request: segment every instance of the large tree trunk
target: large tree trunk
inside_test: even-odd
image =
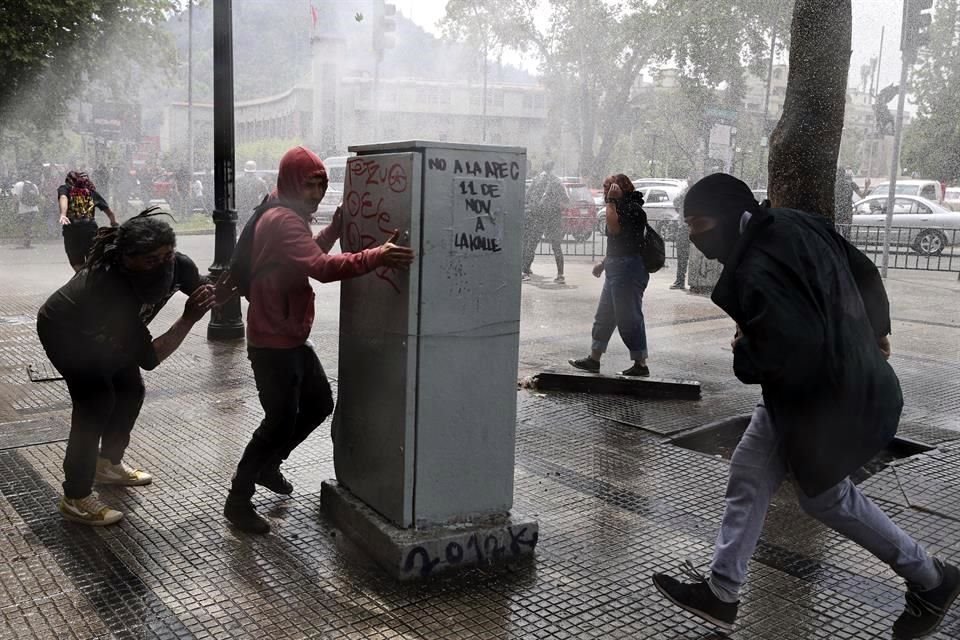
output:
[[[841,143],[851,48],[852,17],[850,0],[797,0],[792,20],[788,83],[783,114],[771,137],[769,163],[769,196],[774,206],[793,208],[818,213],[833,218],[837,161]]]

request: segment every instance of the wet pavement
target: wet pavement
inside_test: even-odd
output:
[[[751,411],[759,392],[736,382],[730,370],[732,324],[705,298],[669,290],[671,267],[653,277],[645,302],[653,375],[702,381],[702,400],[645,400],[519,391],[515,508],[540,522],[540,543],[532,565],[472,571],[459,577],[409,585],[395,583],[369,562],[320,517],[320,482],[335,474],[325,425],[298,450],[285,468],[297,489],[291,499],[258,494],[255,504],[273,519],[274,534],[253,538],[227,528],[220,513],[230,474],[261,413],[242,344],[208,344],[199,324],[178,352],[154,372],[146,372],[147,398],[127,459],[155,474],[155,484],[142,488],[101,488],[101,496],[128,516],[118,525],[98,531],[63,522],[56,510],[70,404],[63,382],[31,382],[27,368],[46,364],[32,320],[39,303],[70,275],[59,246],[46,246],[30,252],[0,246],[0,557],[0,638],[714,638],[710,630],[664,604],[649,582],[653,571],[675,571],[686,557],[705,565],[722,509],[727,462],[721,458],[673,445],[669,438],[705,424]],[[880,469],[860,485],[903,526],[948,561],[960,562],[960,285],[953,274],[894,272],[888,283],[894,315],[894,365],[901,377],[907,402],[901,433],[936,448]],[[903,603],[901,583],[886,566],[799,512],[790,486],[779,493],[754,560],[735,639],[885,638]],[[600,282],[591,277],[589,261],[569,261],[566,286],[552,284],[553,260],[540,257],[533,269],[542,275],[524,286],[520,373],[524,377],[585,354]],[[314,339],[329,375],[336,376],[338,286],[319,284]],[[180,244],[204,269],[212,257],[212,237],[187,237]],[[627,352],[615,335],[605,370],[628,367]],[[182,308],[176,297],[151,327],[158,334]],[[960,638],[959,612],[951,614],[936,639]]]

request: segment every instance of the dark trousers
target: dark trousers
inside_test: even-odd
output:
[[[537,249],[542,238],[545,226],[542,220],[538,218],[534,218],[532,213],[528,210],[526,213],[523,230],[523,254],[522,269],[523,273],[530,273]]]
[[[645,322],[642,306],[644,293],[650,278],[641,255],[613,257],[608,256],[605,260],[605,279],[592,330],[591,350],[605,354],[614,329],[618,329],[622,339],[629,350],[631,359],[636,361],[645,360],[648,356]]]
[[[331,390],[324,371],[315,352],[310,346],[306,345],[291,349],[248,348],[248,356],[251,362],[261,404],[265,414],[259,428],[255,431],[242,456],[232,482],[231,497],[250,499],[254,494],[256,481],[263,470],[280,464],[333,412],[334,404]]]
[[[64,377],[73,405],[70,432],[63,466],[65,480],[63,484],[64,495],[68,498],[83,498],[92,492],[98,455],[108,459],[114,464],[120,464],[130,439],[130,435],[141,409],[145,394],[145,390],[139,367],[135,363],[119,364],[107,364],[97,355],[70,343],[69,336],[52,328],[42,320],[38,320],[38,334],[50,361]]]
[[[23,234],[23,247],[31,247],[34,232],[34,226],[37,214],[37,211],[28,211],[19,214],[19,221]]]
[[[686,281],[688,267],[690,242],[687,226],[680,224],[676,233],[676,239],[677,267],[675,283],[683,285]]]
[[[71,223],[62,227],[62,233],[64,241],[64,246],[71,266],[80,266],[84,264],[97,235],[98,227],[94,220],[80,219],[73,219]]]
[[[564,275],[564,259],[561,242],[563,237],[562,222],[558,221],[551,223],[541,218],[532,218],[525,225],[523,235],[523,273],[530,273],[537,249],[545,233],[555,258],[558,275]]]

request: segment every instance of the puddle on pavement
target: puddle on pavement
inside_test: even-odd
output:
[[[670,443],[687,449],[722,458],[729,461],[750,421],[750,416],[739,416],[722,422],[700,428],[672,439]],[[898,437],[863,467],[851,476],[855,483],[859,483],[886,468],[890,463],[930,451],[937,447],[910,439]]]

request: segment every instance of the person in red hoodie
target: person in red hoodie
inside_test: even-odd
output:
[[[328,177],[320,157],[300,145],[288,151],[280,161],[277,188],[270,198],[275,205],[251,220],[253,236],[250,273],[247,331],[248,353],[265,416],[242,454],[225,504],[224,515],[238,530],[265,535],[271,529],[268,521],[257,513],[250,501],[258,484],[284,496],[292,493],[293,487],[280,470],[280,464],[333,412],[334,404],[329,382],[308,338],[314,318],[314,294],[309,278],[325,283],[363,275],[381,267],[408,268],[414,259],[413,250],[393,244],[397,234],[382,246],[358,252],[333,255],[328,253],[340,236],[340,210],[329,225],[314,238],[308,223],[327,190]]]

